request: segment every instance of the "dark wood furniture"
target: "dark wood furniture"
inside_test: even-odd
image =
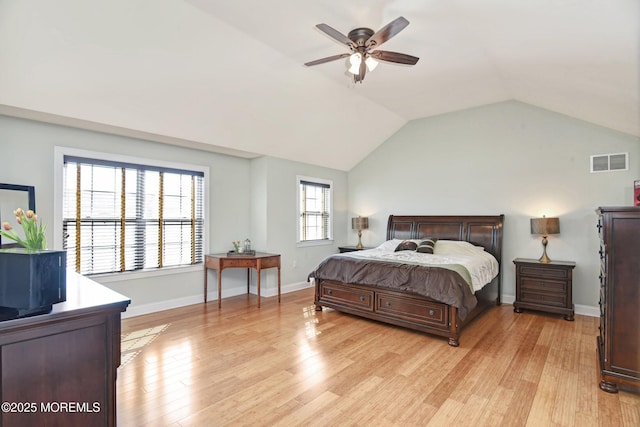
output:
[[[605,391],[615,393],[620,389],[640,393],[640,207],[600,207],[597,211],[600,242],[599,256],[601,261],[600,282],[600,324],[597,342],[600,370],[600,388]]]
[[[275,254],[257,252],[253,255],[238,255],[230,256],[226,253],[218,254],[205,255],[204,272],[204,302],[207,303],[207,275],[208,269],[212,269],[217,271],[218,281],[218,307],[221,308],[221,295],[222,271],[226,268],[247,268],[247,294],[250,290],[250,268],[257,270],[257,285],[258,307],[260,307],[261,279],[260,273],[262,269],[277,268],[278,272],[278,301],[280,304],[281,296],[281,255]]]
[[[67,301],[53,305],[51,313],[0,322],[1,401],[5,402],[0,417],[2,426],[62,425],[67,426],[116,426],[116,379],[117,369],[120,364],[120,317],[130,303],[129,299],[74,272],[67,271]]]
[[[513,304],[515,312],[521,313],[523,308],[562,314],[567,321],[574,321],[574,305],[572,301],[572,272],[576,265],[575,262],[565,261],[552,261],[548,263],[542,263],[534,259],[517,258],[513,261],[516,266],[516,296]]]
[[[373,249],[370,247],[357,248],[356,246],[341,246],[339,247],[338,248],[340,253],[344,253],[358,251],[360,250]]]
[[[462,328],[486,309],[500,304],[501,273],[491,283],[475,293],[479,303],[462,322],[459,316],[456,307],[416,294],[388,290],[369,286],[324,280],[315,280],[315,304],[318,311],[325,307],[379,321],[441,336],[447,337],[450,346],[458,346]],[[401,216],[389,215],[387,231],[387,239],[419,239],[427,237],[434,237],[445,240],[462,240],[483,247],[501,263],[503,215],[495,216]]]

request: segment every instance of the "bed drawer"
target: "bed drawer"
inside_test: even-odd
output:
[[[323,281],[321,284],[319,296],[320,300],[343,306],[357,308],[361,310],[373,311],[374,292],[369,290],[363,289],[350,288],[334,282],[328,281]]]
[[[448,308],[445,304],[434,302],[382,292],[376,292],[376,302],[375,311],[381,314],[389,315],[399,319],[422,323],[427,323],[440,326],[446,329],[449,323],[449,312]]]

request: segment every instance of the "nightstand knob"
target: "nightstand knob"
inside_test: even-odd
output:
[[[435,313],[433,309],[430,309],[428,313],[429,313],[430,316],[433,316]]]
[[[386,304],[384,304],[388,307],[392,306],[391,305],[391,302],[390,301],[386,301]]]
[[[333,291],[331,290],[327,290],[327,294],[332,295]]]
[[[360,301],[365,301],[366,298],[364,298],[366,297],[361,295],[359,298]]]

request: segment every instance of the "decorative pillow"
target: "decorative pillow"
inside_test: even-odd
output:
[[[436,238],[430,238],[423,240],[418,246],[416,250],[418,252],[422,253],[433,254],[435,245],[438,239]]]
[[[403,241],[396,247],[395,252],[400,251],[404,251],[408,250],[410,251],[414,251],[416,250],[418,245],[414,242],[409,240],[404,240],[406,241]]]

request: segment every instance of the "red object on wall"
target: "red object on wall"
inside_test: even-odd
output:
[[[636,206],[640,206],[640,180],[636,181],[634,181],[634,205]]]

